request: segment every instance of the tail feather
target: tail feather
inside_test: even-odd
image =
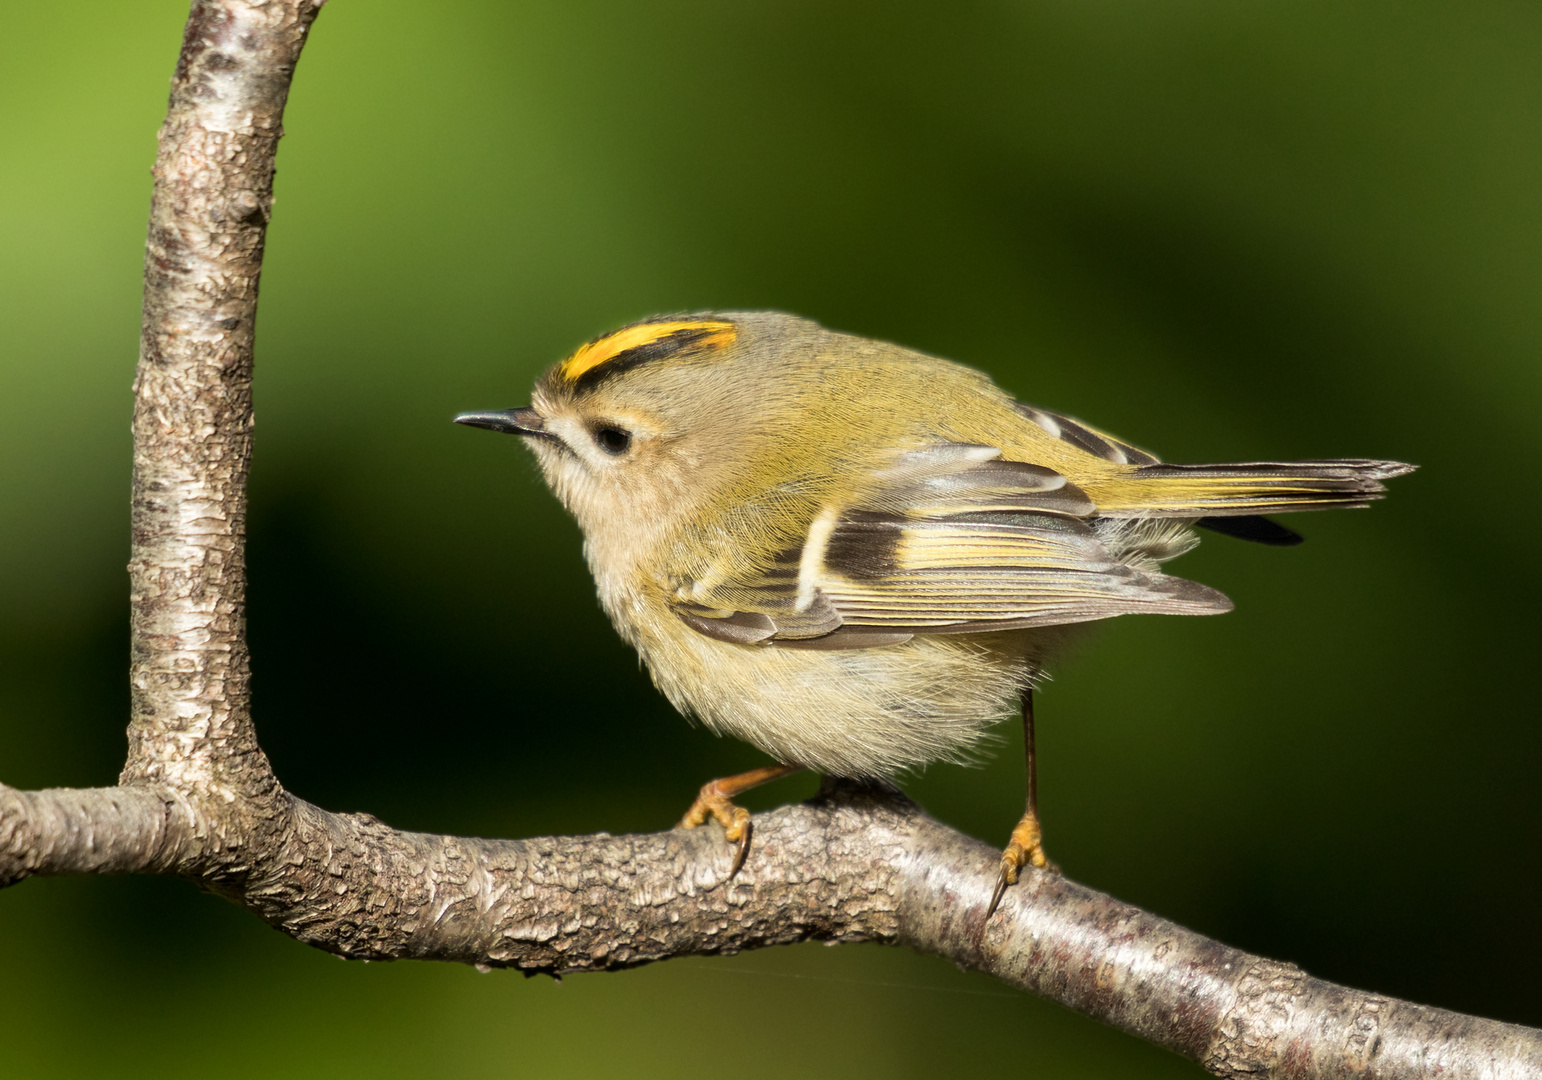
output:
[[[1155,463],[1137,467],[1087,492],[1096,501],[1099,516],[1165,517],[1186,516],[1211,518],[1364,506],[1382,497],[1385,491],[1382,481],[1411,472],[1416,467],[1399,462],[1367,459],[1193,465]]]
[[[1235,538],[1270,546],[1295,546],[1304,541],[1302,535],[1264,516],[1259,515],[1201,517],[1194,523],[1199,526]]]

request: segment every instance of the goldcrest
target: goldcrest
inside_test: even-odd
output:
[[[772,312],[732,312],[647,319],[591,341],[540,377],[531,407],[461,414],[457,422],[519,435],[535,453],[546,480],[579,525],[602,607],[674,706],[713,730],[757,745],[779,765],[706,785],[685,824],[721,820],[744,857],[749,816],[729,801],[736,791],[800,767],[850,778],[890,778],[917,765],[976,757],[991,725],[1022,708],[1029,723],[1030,805],[1005,854],[993,907],[1022,864],[1046,865],[1032,795],[1031,689],[1075,625],[1131,613],[1211,615],[1233,607],[1220,591],[1164,573],[1160,566],[1198,543],[1197,526],[1271,545],[1300,539],[1261,514],[1365,506],[1411,466],[1381,459],[1174,465],[1070,417],[1016,401],[977,370],[891,344],[825,329],[810,320]]]

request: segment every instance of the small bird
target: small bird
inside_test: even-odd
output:
[[[1161,572],[1161,564],[1195,547],[1198,527],[1275,546],[1301,540],[1263,513],[1366,506],[1385,492],[1382,481],[1413,469],[1399,462],[1361,459],[1174,465],[1070,417],[1016,401],[977,370],[895,345],[825,329],[813,321],[772,311],[661,315],[595,338],[543,374],[529,407],[460,414],[455,422],[518,435],[534,451],[548,484],[578,522],[602,607],[674,707],[713,730],[755,744],[778,764],[706,783],[681,824],[691,828],[716,819],[736,846],[734,873],[749,850],[751,816],[731,799],[751,787],[805,768],[849,779],[886,779],[935,761],[970,761],[995,722],[1019,711],[1025,725],[1027,808],[1004,850],[987,918],[1025,865],[1048,868],[1037,810],[1033,699],[1035,682],[1078,624],[1131,613],[1210,615],[1233,607],[1220,591]]]

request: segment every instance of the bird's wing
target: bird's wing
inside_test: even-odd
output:
[[[1053,437],[1082,451],[1120,465],[1160,466],[1160,458],[1069,416],[1019,402],[1014,404],[1017,412]],[[1196,524],[1226,535],[1271,546],[1292,546],[1301,542],[1302,535],[1263,516],[1252,514],[1234,514],[1226,516],[1200,516],[1196,513]]]
[[[1042,466],[1002,460],[997,448],[947,442],[902,454],[874,473],[849,505],[827,507],[813,519],[800,546],[783,554],[746,581],[684,585],[675,595],[675,611],[686,623],[705,635],[743,644],[776,643],[787,647],[850,648],[892,643],[916,634],[971,633],[1076,623],[1130,613],[1204,614],[1230,610],[1230,602],[1220,593],[1187,580],[1137,570],[1117,562],[1084,519],[1096,512],[1089,497],[1060,474]]]
[[[1156,456],[1069,416],[1019,402],[1015,406],[1016,411],[1050,435],[1085,452],[1118,464],[1145,465],[1156,464],[1160,461]]]

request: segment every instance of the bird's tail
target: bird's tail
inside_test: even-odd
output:
[[[1088,489],[1101,517],[1191,517],[1200,518],[1251,517],[1261,514],[1365,506],[1385,495],[1382,481],[1411,472],[1415,466],[1393,461],[1361,459],[1341,459],[1316,461],[1189,465],[1157,463],[1141,465]]]

